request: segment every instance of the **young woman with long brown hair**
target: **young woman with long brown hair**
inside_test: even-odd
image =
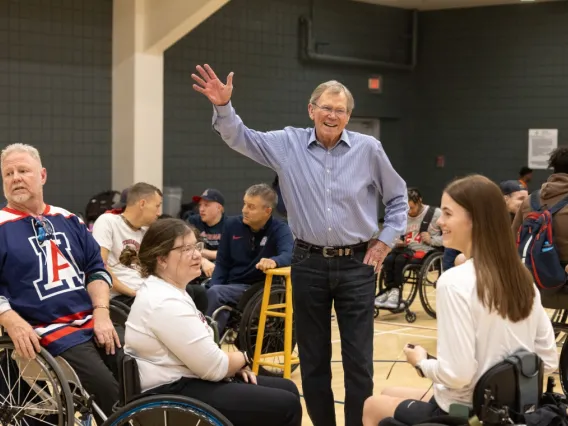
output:
[[[407,360],[421,376],[433,381],[433,397],[425,395],[423,390],[400,388],[385,389],[381,395],[366,400],[363,419],[364,426],[376,426],[382,418],[393,417],[403,423],[412,425],[436,416],[448,413],[451,404],[456,403],[472,407],[473,392],[476,382],[491,367],[521,348],[537,353],[543,361],[545,373],[551,373],[557,368],[558,358],[553,330],[550,321],[541,304],[540,296],[531,275],[518,256],[510,226],[510,220],[501,191],[495,183],[478,174],[452,182],[444,191],[441,204],[442,215],[438,222],[442,230],[444,246],[461,251],[467,259],[465,263],[442,274],[437,283],[437,318],[438,330],[437,359],[427,359],[427,351],[419,346],[404,348]]]

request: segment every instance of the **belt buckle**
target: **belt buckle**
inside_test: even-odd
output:
[[[332,247],[323,247],[322,252],[323,257],[327,258],[331,258],[335,256],[333,254],[331,255],[328,254],[328,250],[332,250],[330,251],[336,250]]]

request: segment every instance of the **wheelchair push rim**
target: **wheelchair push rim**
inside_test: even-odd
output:
[[[12,340],[7,336],[2,336],[0,340],[0,424],[7,426],[16,426],[29,424],[28,421],[50,426],[71,426],[75,425],[73,398],[70,388],[60,367],[55,359],[44,349],[37,355],[35,360],[27,360],[17,355]]]
[[[212,407],[206,404],[191,398],[175,395],[152,395],[136,399],[114,413],[104,422],[102,426],[119,426],[126,425],[149,426],[233,426],[222,414]]]

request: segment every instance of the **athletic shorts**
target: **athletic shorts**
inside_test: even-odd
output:
[[[443,416],[448,414],[440,408],[436,402],[433,396],[428,402],[409,399],[404,401],[397,406],[394,415],[394,419],[408,425],[413,425],[427,421],[434,417]]]

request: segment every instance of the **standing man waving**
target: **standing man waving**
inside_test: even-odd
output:
[[[408,210],[406,184],[393,168],[380,142],[373,137],[345,130],[354,106],[353,96],[345,86],[335,80],[322,83],[313,92],[308,104],[309,117],[315,124],[314,129],[287,128],[269,132],[258,132],[246,127],[231,105],[233,73],[229,74],[226,85],[219,80],[210,66],[197,66],[198,75],[192,74],[195,90],[205,95],[214,105],[213,126],[230,148],[275,171],[279,177],[282,194],[287,208],[289,224],[296,239],[292,260],[293,301],[302,376],[302,385],[308,411],[314,426],[336,426],[333,392],[331,388],[331,308],[335,305],[341,340],[346,393],[345,408],[345,426],[361,426],[363,403],[373,393],[373,306],[375,286],[375,274],[395,242],[405,230]],[[378,236],[377,209],[379,194],[386,206],[384,229]]]

